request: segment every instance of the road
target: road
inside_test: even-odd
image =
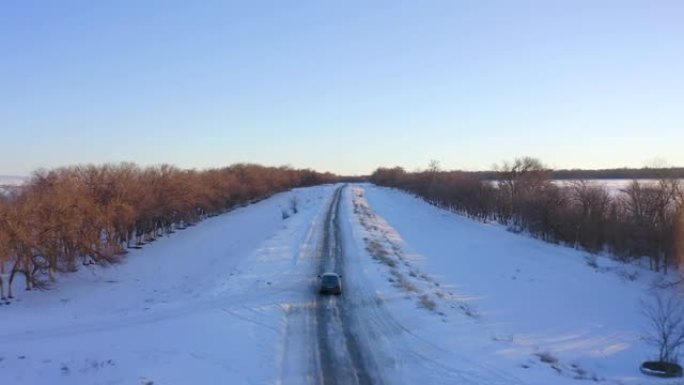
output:
[[[378,371],[374,369],[366,341],[362,341],[354,331],[354,327],[359,327],[352,316],[353,308],[350,298],[355,293],[346,291],[340,296],[317,296],[314,302],[316,336],[318,347],[318,356],[316,360],[320,374],[318,380],[319,384],[345,385],[349,384],[362,385],[382,383]],[[318,267],[319,274],[328,271],[334,271],[342,276],[343,284],[343,290],[349,286],[345,284],[345,251],[341,240],[342,234],[340,223],[340,205],[342,192],[345,186],[341,186],[336,189],[325,220],[321,246],[319,250]]]

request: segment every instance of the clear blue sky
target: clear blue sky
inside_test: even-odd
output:
[[[553,168],[643,166],[657,160],[684,167],[684,1],[575,0],[559,1],[396,1],[50,1],[10,0],[0,2],[0,174],[26,175],[36,168],[76,164],[131,161],[144,165],[170,163],[186,168],[215,167],[243,161],[326,170],[346,174],[365,174],[380,166],[426,167],[431,158],[440,161],[443,168],[488,169],[493,163],[523,155],[537,156]]]

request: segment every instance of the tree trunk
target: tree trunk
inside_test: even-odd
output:
[[[12,293],[13,286],[13,282],[16,274],[18,270],[18,265],[19,261],[17,259],[14,264],[12,270],[10,274],[8,285],[8,297],[6,298],[12,299],[13,297],[13,291]]]
[[[4,301],[7,299],[5,295],[4,283],[2,275],[2,272],[0,272],[0,300]]]

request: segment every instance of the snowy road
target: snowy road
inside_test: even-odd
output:
[[[318,362],[320,366],[319,384],[351,384],[362,385],[380,383],[379,375],[367,358],[371,349],[367,341],[360,340],[353,329],[361,325],[354,325],[352,314],[354,310],[349,299],[356,294],[352,291],[338,297],[330,296],[326,297],[320,296],[315,300],[315,313]],[[336,189],[326,217],[322,246],[320,250],[319,265],[319,273],[330,271],[336,272],[342,276],[343,288],[347,288],[344,282],[346,276],[345,265],[345,252],[341,240],[340,209],[343,186]]]
[[[344,295],[338,296],[322,296],[318,293],[317,280],[310,291],[312,305],[291,314],[288,324],[293,324],[300,328],[299,333],[306,336],[306,343],[309,347],[308,375],[282,378],[284,382],[295,384],[302,383],[302,377],[307,377],[307,383],[333,385],[360,385],[381,383],[378,371],[374,368],[373,361],[369,359],[371,348],[367,341],[361,340],[354,329],[359,326],[354,323],[353,308],[351,298],[355,295],[354,290],[346,291],[345,251],[343,246],[340,207],[345,186],[339,186],[334,191],[326,210],[325,219],[318,225],[324,227],[315,233],[319,234],[316,247],[310,249],[310,261],[315,264],[318,274],[330,271],[339,273],[343,280]],[[297,356],[295,351],[285,352],[285,356]]]

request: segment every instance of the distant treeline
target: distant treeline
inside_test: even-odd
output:
[[[3,276],[9,273],[7,297],[12,297],[12,284],[17,274],[25,275],[27,289],[46,284],[44,278],[54,280],[56,271],[75,271],[78,265],[116,260],[130,247],[138,248],[162,235],[190,226],[207,217],[223,213],[236,207],[263,199],[273,194],[296,187],[313,185],[334,181],[333,174],[323,174],[309,170],[297,170],[285,167],[267,167],[251,164],[237,164],[225,168],[202,171],[184,170],[168,165],[142,168],[134,164],[125,163],[113,165],[69,167],[36,172],[22,187],[0,196],[0,294],[4,300],[6,295]]]
[[[602,169],[594,170],[572,169],[549,170],[549,176],[553,179],[569,180],[592,179],[662,179],[666,178],[675,179],[684,179],[684,168],[619,168],[615,169]],[[483,179],[490,180],[496,180],[500,174],[496,171],[484,171],[480,172],[473,172],[473,174]]]
[[[371,182],[378,185],[398,188],[417,195],[434,204],[482,221],[496,221],[516,232],[524,231],[546,241],[583,249],[595,253],[605,251],[624,260],[648,257],[653,271],[666,270],[677,263],[679,255],[684,251],[684,189],[676,176],[658,179],[656,183],[631,182],[619,195],[611,195],[605,186],[580,180],[561,186],[552,182],[553,173],[543,166],[540,161],[532,158],[522,158],[501,165],[492,176],[495,184],[477,174],[457,171],[440,171],[435,165],[426,171],[408,172],[401,168],[379,168],[370,177]]]

